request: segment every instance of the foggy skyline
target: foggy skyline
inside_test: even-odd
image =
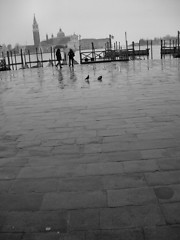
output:
[[[110,34],[114,35],[116,41],[120,41],[123,45],[125,41],[124,33],[127,32],[128,41],[130,42],[139,40],[140,38],[151,39],[155,37],[162,37],[168,34],[176,36],[178,30],[180,30],[180,17],[179,13],[180,9],[180,0],[125,0],[113,0],[109,1],[103,0],[93,0],[89,1],[81,0],[53,0],[49,1],[45,0],[0,0],[0,7],[1,11],[0,18],[0,44],[12,44],[13,47],[16,43],[23,45],[28,45],[33,44],[33,39],[32,28],[34,13],[39,26],[40,40],[45,40],[47,33],[50,38],[52,33],[55,37],[60,27],[66,36],[74,33],[81,36],[81,38],[106,38]]]

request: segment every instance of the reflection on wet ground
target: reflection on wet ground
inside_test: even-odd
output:
[[[27,93],[36,93],[40,91],[44,91],[47,92],[49,88],[54,88],[66,90],[67,89],[79,89],[83,88],[96,89],[106,87],[122,87],[129,84],[133,83],[142,84],[150,84],[164,82],[169,81],[171,77],[171,83],[175,81],[179,81],[180,71],[180,59],[168,59],[166,60],[149,60],[137,61],[109,63],[82,65],[77,65],[73,68],[69,68],[68,66],[64,66],[61,70],[54,67],[50,67],[35,69],[29,69],[14,71],[4,72],[0,72],[0,90],[1,92],[9,90],[13,88],[18,90],[26,88]],[[102,82],[97,81],[98,76],[102,75]],[[89,75],[89,85],[84,79]]]

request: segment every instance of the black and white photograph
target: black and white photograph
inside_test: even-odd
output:
[[[180,0],[11,0],[0,0],[0,240],[180,240]]]

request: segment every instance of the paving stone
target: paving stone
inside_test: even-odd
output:
[[[109,190],[107,191],[108,201],[108,206],[110,207],[114,207],[131,205],[136,206],[134,205],[139,205],[156,204],[157,202],[157,201],[156,197],[152,188],[132,188],[134,189],[129,189],[113,190]]]
[[[21,170],[21,167],[0,167],[0,180],[8,180],[15,179]]]
[[[99,153],[102,151],[101,148],[101,144],[99,143],[92,143],[84,146],[84,151],[83,151],[85,154],[90,153],[88,154]]]
[[[170,203],[162,204],[160,205],[164,215],[167,223],[170,224],[180,224],[180,202],[175,202],[177,203]]]
[[[20,179],[16,180],[11,184],[11,188],[9,190],[10,192],[15,193],[33,193],[33,192],[37,193],[54,192],[57,190],[58,180],[56,179],[43,179],[37,178],[39,179],[24,179],[23,181]],[[1,185],[1,181],[0,183]]]
[[[121,162],[126,161],[131,161],[135,160],[133,161],[140,160],[142,158],[141,153],[141,152],[137,150],[138,151],[121,151],[117,152],[103,153],[100,155],[100,159],[103,161],[111,161],[109,162],[118,161],[116,162],[123,161]]]
[[[164,157],[163,152],[164,154],[164,149],[151,149],[149,150],[141,150],[142,158],[143,159],[151,159],[158,158],[162,158]]]
[[[52,150],[52,154],[74,154],[79,153],[79,146],[77,145],[65,145],[61,146],[57,146]]]
[[[160,159],[158,160],[158,164],[161,170],[180,170],[180,163],[179,159],[166,158],[164,159]]]
[[[22,240],[23,234],[24,233],[0,233],[0,240]]]
[[[18,179],[25,178],[43,178],[47,177],[46,178],[54,176],[54,177],[57,176],[57,168],[53,166],[54,167],[49,167],[45,166],[47,167],[42,166],[36,167],[32,166],[34,167],[24,167],[19,173],[17,177]]]
[[[146,206],[130,206],[114,208],[106,208],[101,210],[100,213],[100,225],[101,229],[116,229],[128,227],[128,228],[141,227],[146,226],[161,225],[165,224],[164,218],[161,214],[161,212],[158,206],[149,204]]]
[[[173,170],[175,171],[167,171],[157,172],[149,173],[145,173],[145,177],[149,185],[153,186],[162,185],[176,184],[180,184],[180,173],[179,169],[178,171]]]
[[[106,196],[105,192],[99,191],[95,191],[93,192],[69,192],[53,193],[49,193],[45,194],[41,208],[43,210],[48,210],[67,209],[73,209],[86,208],[101,207],[105,207],[107,203]]]
[[[106,162],[108,163],[104,162],[106,163],[91,163],[90,165],[90,163],[86,165],[86,174],[89,175],[101,175],[112,174],[116,174],[123,173],[123,164],[120,162]]]
[[[170,185],[166,186],[154,187],[154,190],[157,197],[160,203],[163,202],[175,202],[180,201],[180,184],[175,184],[177,185]]]
[[[6,158],[0,158],[0,167],[8,168],[9,167],[14,167],[14,168],[18,167],[22,167],[26,164],[28,160],[24,158],[12,157],[8,157]]]
[[[0,196],[1,198],[0,211],[28,211],[39,210],[42,202],[43,197],[42,194],[36,194],[34,193],[30,194],[26,194],[20,193],[22,194],[16,194],[4,193]]]
[[[110,175],[106,175],[102,178],[104,189],[118,189],[142,187],[147,186],[147,184],[145,180],[144,175],[141,173],[122,174],[120,173],[121,174]]]
[[[180,236],[180,226],[158,226],[156,227],[146,227],[144,231],[145,231],[145,240],[175,240],[179,240]]]
[[[86,234],[86,240],[110,240],[108,239],[115,240],[144,240],[144,238],[143,234],[142,229],[138,229],[136,228],[134,229],[130,229],[112,230],[104,230],[88,231]]]
[[[114,152],[125,151],[131,150],[130,146],[128,141],[120,143],[119,142],[109,143],[103,143],[101,149],[102,149],[102,153]]]
[[[0,180],[0,194],[2,193],[6,193],[5,192],[7,193],[9,190],[13,182],[13,180]]]
[[[100,225],[99,220],[99,210],[97,209],[83,209],[79,210],[76,210],[68,211],[68,227],[69,231],[86,230],[90,231],[91,230],[95,229],[99,229]]]
[[[97,133],[98,136],[105,136],[103,137],[108,136],[117,136],[125,134],[125,130],[121,129],[109,129],[107,130],[98,130]]]
[[[4,217],[5,221],[1,223],[1,232],[31,232],[46,232],[47,227],[51,229],[51,231],[55,231],[66,232],[67,230],[67,217],[65,212],[51,211],[32,211],[34,212],[28,211],[22,211],[4,212],[2,211],[0,215]]]
[[[123,162],[124,170],[124,172],[128,173],[133,172],[131,173],[140,172],[154,172],[159,170],[159,167],[156,160],[141,160],[139,161],[131,161]]]
[[[61,234],[58,232],[49,232],[45,233],[25,233],[23,236],[22,240],[50,240],[48,239],[55,240],[60,240]]]
[[[65,192],[65,191],[69,192],[74,191],[81,191],[79,192],[86,191],[91,191],[102,190],[103,188],[103,184],[102,177],[100,176],[88,176],[84,177],[68,178],[63,178],[59,180],[58,184],[57,191],[61,192]]]

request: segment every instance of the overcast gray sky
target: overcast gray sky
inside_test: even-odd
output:
[[[33,44],[32,26],[34,13],[35,14],[39,27],[41,41],[45,39],[46,34],[50,35],[53,33],[55,37],[60,27],[67,35],[75,33],[79,35],[83,38],[104,38],[111,34],[115,36],[115,40],[120,41],[123,45],[125,32],[126,30],[129,43],[130,42],[137,41],[141,38],[148,38],[161,37],[167,34],[175,36],[180,28],[180,0],[88,0],[7,0],[0,0],[0,44],[12,44],[19,43],[23,45],[28,44]]]

